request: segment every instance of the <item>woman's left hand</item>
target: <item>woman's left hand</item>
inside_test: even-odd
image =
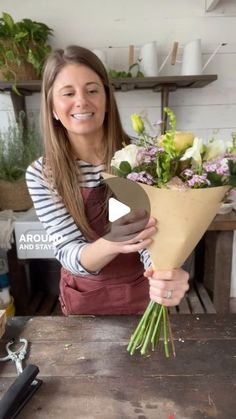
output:
[[[151,269],[151,268],[145,271],[144,276],[148,278],[150,287],[150,299],[160,304],[168,306],[174,306],[178,305],[184,296],[186,292],[189,288],[188,279],[189,281],[189,273],[180,268],[169,270],[159,270],[155,271]]]

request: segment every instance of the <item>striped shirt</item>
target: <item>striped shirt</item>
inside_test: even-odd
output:
[[[42,157],[28,167],[26,174],[26,181],[37,215],[47,232],[53,240],[55,257],[58,259],[62,266],[74,274],[86,275],[88,273],[85,268],[81,265],[80,260],[81,250],[89,243],[75,223],[73,218],[68,212],[60,197],[55,193],[52,192],[44,178],[42,172]],[[82,181],[78,180],[79,187],[90,187],[92,188],[100,186],[103,179],[102,177],[103,165],[95,166],[81,160],[77,160],[82,176]],[[140,252],[140,259],[144,265],[145,270],[151,265],[150,256],[146,249]],[[93,273],[98,275],[98,272]]]

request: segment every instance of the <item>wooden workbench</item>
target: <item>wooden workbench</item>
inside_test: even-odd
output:
[[[235,392],[236,380],[236,314],[227,315],[205,314],[196,316],[188,315],[173,315],[171,320],[177,355],[177,358],[165,359],[161,348],[150,356],[142,358],[139,354],[132,357],[127,353],[126,348],[130,334],[137,322],[138,317],[81,317],[16,317],[8,320],[7,330],[0,344],[0,357],[4,352],[4,345],[12,337],[26,337],[30,342],[30,352],[26,362],[38,365],[43,383],[21,413],[18,419],[98,419],[124,419],[128,418],[145,419],[178,419],[235,418],[236,404]],[[0,396],[9,386],[15,378],[15,366],[9,361],[0,365]]]
[[[205,234],[203,239],[204,245],[203,280],[203,284],[210,294],[215,308],[218,313],[229,313],[231,279],[233,255],[233,244],[234,230],[236,230],[236,212],[232,211],[231,213],[223,215],[217,215]]]

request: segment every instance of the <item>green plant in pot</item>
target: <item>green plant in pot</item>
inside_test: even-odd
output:
[[[8,127],[0,131],[0,209],[11,209],[17,211],[26,210],[32,207],[32,202],[28,192],[25,180],[25,172],[30,163],[40,156],[42,153],[43,148],[41,138],[39,132],[34,123],[28,124],[27,130],[24,129],[24,113],[20,112],[19,123],[9,120]]]
[[[43,23],[34,21],[30,19],[22,19],[21,21],[15,22],[9,14],[3,12],[0,21],[0,79],[5,80],[13,80],[16,82],[17,80],[40,79],[44,63],[51,49],[47,39],[53,34],[53,30]]]

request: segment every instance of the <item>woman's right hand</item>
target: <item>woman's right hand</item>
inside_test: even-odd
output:
[[[115,221],[110,226],[110,231],[102,238],[111,242],[111,247],[114,248],[114,253],[128,253],[140,251],[150,245],[152,241],[152,237],[157,231],[156,223],[157,224],[156,219],[152,217],[148,218],[147,212],[144,210],[139,209],[133,210],[131,212]]]
[[[120,253],[124,254],[141,251],[151,244],[152,240],[152,236],[156,233],[157,229],[156,224],[156,219],[152,217],[148,217],[146,212],[142,210],[133,210],[128,214],[120,218],[116,221],[110,224],[110,231],[104,236],[85,246],[82,250],[80,256],[80,263],[88,272],[97,272],[109,263]]]

